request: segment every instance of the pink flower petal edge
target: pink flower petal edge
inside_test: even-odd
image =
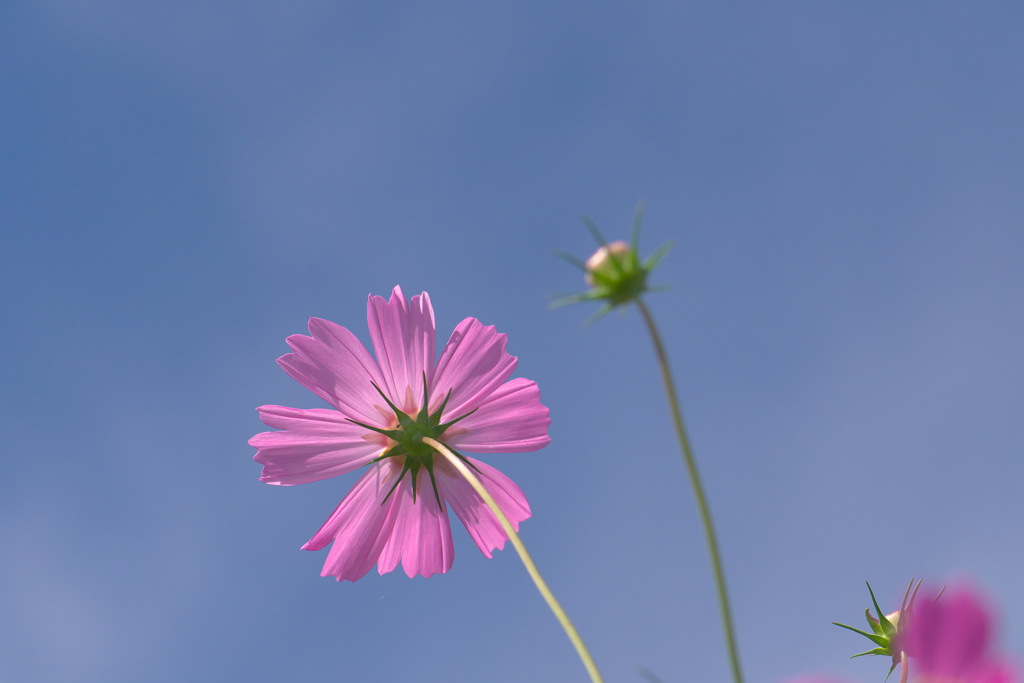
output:
[[[366,314],[376,361],[349,330],[327,320],[310,319],[309,336],[293,335],[287,339],[292,351],[277,361],[288,374],[333,406],[329,409],[300,409],[277,406],[258,407],[262,421],[277,430],[257,434],[248,442],[259,450],[253,458],[264,466],[261,480],[271,484],[294,485],[338,476],[372,463],[398,443],[368,428],[396,429],[399,423],[381,393],[395,406],[415,419],[424,403],[424,375],[430,395],[429,411],[437,410],[448,395],[442,422],[467,416],[439,437],[453,449],[487,453],[536,451],[548,444],[549,410],[542,404],[536,383],[522,378],[509,380],[518,360],[506,352],[507,336],[471,317],[459,323],[435,363],[435,316],[427,292],[407,300],[398,286],[388,299],[369,295]],[[394,570],[400,562],[409,577],[448,572],[454,559],[448,505],[456,513],[483,554],[490,558],[495,549],[502,549],[507,537],[497,520],[469,484],[437,454],[432,463],[437,492],[425,466],[415,473],[402,470],[408,456],[398,455],[371,464],[304,549],[319,550],[331,545],[321,574],[355,582],[376,564],[381,575]],[[504,474],[480,461],[466,458],[515,528],[532,514],[523,492]]]
[[[992,613],[976,589],[966,584],[959,584],[945,591],[936,600],[936,591],[923,590],[918,594],[904,639],[905,651],[910,657],[911,679],[926,683],[1015,683],[1020,680],[1017,668],[1005,657],[996,651],[991,641],[993,618]],[[839,679],[827,676],[805,676],[789,680],[788,683],[844,683]]]
[[[906,647],[924,676],[968,683],[1009,683],[1017,679],[1014,666],[994,651],[991,640],[993,625],[992,613],[976,589],[966,584],[959,584],[949,588],[935,600],[935,593],[919,595],[907,633]]]

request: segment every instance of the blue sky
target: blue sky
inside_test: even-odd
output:
[[[111,1],[0,4],[0,413],[5,429],[0,524],[0,681],[587,680],[575,654],[510,550],[485,560],[457,522],[455,567],[447,575],[409,580],[401,571],[342,584],[318,576],[325,554],[300,551],[357,476],[289,488],[262,485],[247,440],[261,429],[256,405],[322,406],[273,362],[313,315],[344,324],[366,343],[366,294],[430,292],[441,342],[468,315],[506,332],[521,375],[536,380],[552,416],[551,445],[540,452],[485,458],[519,483],[534,508],[522,537],[611,681],[637,681],[641,665],[672,681],[725,681],[728,675],[703,539],[661,394],[653,353],[634,310],[584,328],[585,308],[548,312],[548,293],[582,288],[579,273],[549,254],[555,247],[586,256],[594,247],[578,216],[587,211],[610,237],[625,237],[636,200],[647,201],[642,250],[675,240],[654,281],[672,286],[649,300],[664,333],[722,541],[746,675],[751,683],[774,683],[810,671],[866,682],[884,677],[884,662],[846,659],[863,645],[829,621],[856,622],[867,604],[866,579],[893,609],[909,577],[973,576],[1000,608],[1003,645],[1024,660],[1022,448],[1024,433],[1024,9],[1013,3],[433,3],[132,3]]]

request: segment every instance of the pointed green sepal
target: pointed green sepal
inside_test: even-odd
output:
[[[642,220],[645,209],[645,204],[642,200],[637,203],[635,208],[632,226],[631,230],[630,247],[634,257],[638,253],[640,232]]]
[[[869,583],[866,582],[873,604],[878,615],[878,620],[885,636],[889,636],[896,631],[895,627],[889,622],[885,615],[881,610],[874,595]]]
[[[607,241],[602,234],[596,224],[590,217],[590,216],[585,213],[581,215],[581,219],[594,238],[598,245],[602,247],[607,245]]]
[[[581,271],[586,272],[586,266],[582,259],[579,258],[574,255],[564,251],[555,249],[551,251],[552,255],[565,261],[581,270]]]
[[[438,435],[442,434],[449,428],[458,422],[468,417],[474,413],[479,409],[479,405],[478,407],[461,416],[442,425],[439,425],[436,427]]]
[[[353,420],[350,418],[346,418],[346,420],[359,426],[384,435],[394,440],[399,440],[402,434],[402,430],[385,430]]]
[[[429,424],[435,427],[439,425],[443,412],[452,394],[452,390],[450,388],[444,400],[439,408],[429,418]]]
[[[865,608],[865,616],[868,623],[873,631],[878,635],[884,635],[883,631],[878,621],[871,615],[870,608]]]
[[[376,389],[381,396],[396,415],[402,430],[409,429],[407,428],[416,422],[408,415],[396,407],[381,389],[377,385],[376,383],[371,382],[372,386]]]
[[[614,309],[614,305],[607,303],[594,313],[589,316],[584,323],[585,326],[589,326],[606,315]]]
[[[389,491],[380,504],[383,506],[390,496],[395,490],[402,480],[407,472],[411,469],[413,460],[410,458],[406,458],[402,471]]]
[[[449,446],[449,450],[466,464],[480,474],[483,474],[476,465],[472,462],[465,456],[460,453]]]
[[[549,310],[556,310],[560,308],[601,298],[603,296],[590,292],[576,294],[559,299],[552,302],[548,305]]]
[[[400,444],[393,447],[378,457],[371,460],[368,464],[372,464],[383,460],[390,457],[396,457],[405,454]]]
[[[429,475],[439,510],[443,512],[444,508],[440,498],[433,469],[433,461],[424,466]]]
[[[671,239],[657,249],[643,262],[642,266],[644,270],[649,271],[654,269],[668,253],[672,247],[674,243]]]
[[[855,632],[869,639],[876,644],[883,648],[888,648],[889,644],[889,639],[883,636],[869,633],[863,631],[851,626],[836,622],[831,622],[838,626]]]

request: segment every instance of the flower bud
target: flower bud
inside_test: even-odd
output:
[[[595,286],[594,274],[608,278],[616,279],[627,261],[626,257],[630,251],[629,245],[625,241],[619,240],[600,247],[585,263],[586,268],[585,281],[591,287]],[[617,261],[618,267],[611,260]]]
[[[645,292],[665,289],[661,287],[650,288],[647,284],[647,277],[668,252],[671,243],[664,244],[647,258],[641,261],[638,256],[639,235],[643,206],[642,201],[635,211],[631,238],[630,242],[620,240],[608,243],[590,217],[583,216],[583,220],[600,247],[586,261],[565,252],[555,251],[555,255],[564,259],[584,272],[584,279],[589,289],[584,292],[570,294],[550,303],[551,309],[579,303],[593,301],[603,302],[603,306],[588,319],[588,324],[617,308],[624,310],[632,301],[642,306],[640,298]]]

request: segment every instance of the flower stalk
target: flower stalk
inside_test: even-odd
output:
[[[584,664],[593,683],[605,683],[588,649],[569,618],[547,585],[521,540],[504,513],[487,490],[466,464],[440,442],[430,437],[423,437],[422,441],[443,456],[468,482],[483,500],[498,520],[544,599],[562,626]]]
[[[587,261],[561,251],[554,253],[584,272],[584,279],[589,288],[586,292],[567,295],[553,302],[550,307],[555,308],[589,301],[603,302],[602,307],[588,319],[588,324],[617,308],[624,312],[631,302],[636,304],[650,334],[658,360],[676,432],[703,526],[715,580],[728,656],[735,683],[743,682],[722,563],[710,511],[683,420],[666,352],[651,313],[641,298],[644,293],[665,289],[648,283],[648,276],[668,252],[671,243],[664,244],[643,261],[639,257],[639,237],[645,203],[640,202],[635,209],[630,242],[618,241],[609,243],[589,217],[583,215],[583,221],[600,247]]]
[[[680,409],[668,360],[658,331],[650,311],[638,296],[635,301],[651,337],[658,360],[674,424],[675,429],[701,518],[716,584],[718,601],[722,617],[723,629],[732,672],[735,683],[742,683],[742,676],[725,579],[717,541],[710,511]]]

